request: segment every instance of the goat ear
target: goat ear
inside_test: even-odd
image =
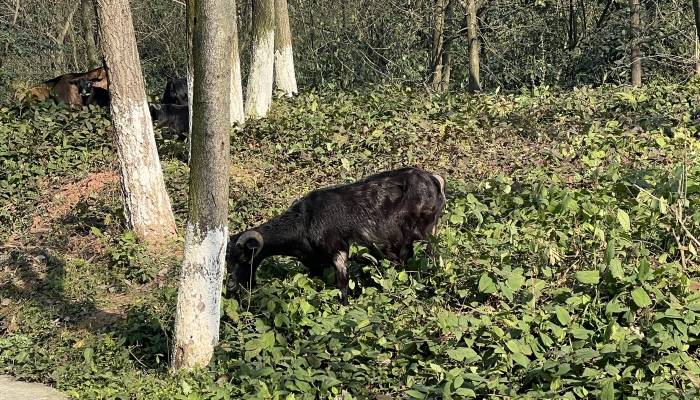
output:
[[[262,245],[256,238],[249,238],[245,243],[244,245],[247,249],[252,250],[259,251]]]

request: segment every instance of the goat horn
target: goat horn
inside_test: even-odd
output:
[[[258,241],[259,245],[255,250],[253,257],[257,256],[261,251],[264,244],[264,240],[262,236],[259,232],[252,230],[243,233],[238,239],[235,246],[244,246],[247,241],[252,238]]]

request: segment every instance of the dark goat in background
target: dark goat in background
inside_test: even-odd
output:
[[[164,104],[188,105],[187,81],[186,77],[178,77],[176,78],[170,78],[167,80],[164,92],[161,98],[161,103]]]
[[[173,137],[182,139],[186,138],[189,130],[189,111],[187,105],[165,104],[149,104],[149,109],[152,120],[157,128],[161,128],[164,132],[173,136]]]
[[[228,271],[234,284],[254,285],[256,268],[267,257],[278,255],[292,256],[300,260],[308,268],[311,276],[321,276],[325,266],[334,265],[337,285],[341,291],[343,301],[347,300],[348,278],[346,263],[351,243],[367,247],[375,256],[397,262],[406,262],[413,254],[413,243],[417,240],[424,240],[433,233],[445,203],[444,178],[416,168],[404,168],[376,174],[354,183],[315,190],[295,202],[284,213],[253,229],[234,235],[230,238],[227,250]]]

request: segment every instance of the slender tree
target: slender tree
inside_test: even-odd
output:
[[[469,91],[473,92],[481,90],[480,71],[480,43],[478,35],[478,22],[477,15],[478,9],[477,0],[467,0],[467,32],[469,55],[469,81],[468,83]]]
[[[577,46],[578,42],[578,27],[577,22],[578,20],[576,7],[573,0],[569,0],[569,13],[568,36],[568,49],[573,50]]]
[[[111,101],[110,107],[115,136],[120,169],[121,187],[127,224],[134,230],[138,237],[148,242],[157,242],[174,237],[177,232],[169,198],[166,191],[153,131],[153,127],[148,107],[130,7],[128,0],[96,0],[96,12],[98,19],[101,51],[105,58],[110,84]]]
[[[76,2],[70,10],[65,20],[60,20],[56,22],[59,24],[57,34],[54,35],[49,32],[46,33],[49,38],[54,42],[56,51],[52,52],[53,57],[53,69],[58,74],[64,73],[66,66],[64,50],[65,39],[71,30],[73,18],[80,6],[80,2]]]
[[[189,215],[186,227],[184,256],[179,285],[172,363],[172,369],[188,368],[206,365],[210,360],[219,337],[220,303],[228,233],[227,213],[229,188],[228,184],[230,113],[231,50],[233,45],[232,24],[235,17],[234,10],[226,0],[197,0],[194,11],[193,40],[194,79],[192,147],[188,209]]]
[[[428,79],[430,86],[433,90],[440,91],[443,82],[442,75],[444,58],[443,58],[445,39],[444,35],[445,29],[445,17],[449,0],[435,0],[433,15],[432,37],[430,53],[430,64],[428,72]]]
[[[696,74],[700,76],[700,0],[691,0],[694,12],[695,21],[696,39],[695,51],[696,59]]]
[[[231,24],[233,40],[231,56],[232,60],[231,69],[230,100],[230,124],[233,125],[235,123],[243,124],[245,118],[242,88],[242,83],[239,52],[238,37],[237,19],[234,11],[234,17]],[[236,8],[235,0],[232,0],[231,7],[235,12]]]
[[[186,0],[186,32],[187,54],[187,83],[188,105],[188,134],[188,161],[190,160],[191,152],[191,142],[193,123],[193,86],[194,82],[193,49],[193,31],[195,19],[196,0]]]
[[[91,22],[91,18],[92,10],[94,10],[94,6],[92,0],[81,0],[81,22],[84,39],[86,46],[86,60],[88,65],[88,69],[98,66],[100,63],[95,40],[93,26]]]
[[[630,14],[631,42],[630,40],[631,62],[631,84],[634,86],[641,86],[642,82],[642,68],[640,40],[640,5],[639,0],[629,0]]]
[[[294,66],[291,29],[290,29],[287,0],[275,0],[275,37],[274,41],[275,53],[274,63],[275,79],[275,85],[288,96],[292,96],[298,92]]]
[[[245,113],[247,118],[261,118],[267,115],[272,99],[274,48],[274,0],[253,0],[253,39],[252,58],[246,92]]]

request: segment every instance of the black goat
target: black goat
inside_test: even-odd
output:
[[[255,273],[262,260],[270,256],[281,255],[296,257],[307,267],[312,276],[321,276],[325,266],[334,265],[337,285],[341,291],[343,303],[347,300],[348,280],[346,265],[350,245],[354,243],[367,247],[375,257],[405,263],[413,254],[413,241],[426,239],[433,233],[445,203],[444,178],[416,168],[405,168],[376,174],[354,183],[315,190],[292,204],[288,210],[264,224],[250,230],[231,236],[227,249],[227,267],[234,284],[255,285]]]
[[[149,109],[152,120],[157,128],[161,128],[164,132],[176,138],[182,139],[186,138],[189,130],[189,111],[187,105],[165,104],[149,104]]]
[[[187,81],[187,77],[179,77],[177,78],[170,78],[167,80],[164,92],[161,98],[161,103],[163,104],[188,105]]]

